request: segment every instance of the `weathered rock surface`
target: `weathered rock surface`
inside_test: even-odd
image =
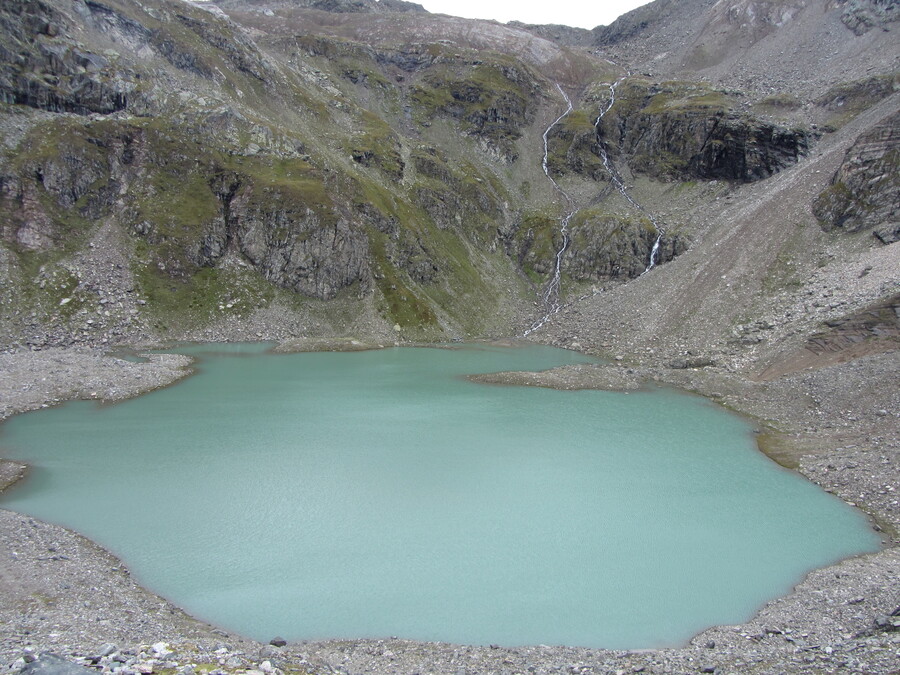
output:
[[[600,123],[601,140],[624,155],[633,169],[661,178],[723,180],[748,182],[765,178],[796,162],[807,150],[811,139],[806,131],[799,128],[789,128],[732,111],[726,94],[703,87],[676,85],[648,85],[635,80],[623,86],[617,103]]]
[[[838,229],[847,232],[856,232],[870,228],[874,235],[886,245],[900,240],[900,113],[896,113],[870,131],[860,136],[846,154],[843,162],[833,177],[831,186],[821,193],[813,203],[813,211],[824,230]]]
[[[368,290],[370,275],[368,263],[368,238],[359,227],[327,210],[318,212],[320,205],[304,200],[302,195],[291,194],[289,189],[266,188],[249,183],[236,189],[222,205],[222,217],[214,219],[202,239],[197,263],[213,267],[233,246],[270,281],[279,286],[292,289],[306,296],[322,299],[333,299],[340,290],[355,283],[360,284],[363,291]]]
[[[568,275],[579,281],[598,281],[635,278],[645,271],[649,263],[652,249],[660,233],[647,218],[626,218],[588,212],[570,227],[570,249],[563,268]],[[656,264],[667,263],[688,249],[688,242],[677,234],[662,234],[657,253]]]
[[[21,104],[54,112],[91,113],[110,113],[127,109],[143,113],[159,106],[152,88],[164,83],[156,80],[164,73],[148,73],[145,64],[148,56],[155,55],[179,71],[221,84],[226,82],[226,75],[216,64],[223,60],[236,71],[263,83],[274,83],[275,71],[252,42],[228,20],[187,4],[165,6],[148,12],[130,3],[73,0],[55,3],[40,0],[6,3],[0,12],[0,101]],[[87,47],[75,36],[84,30],[103,35],[103,46]]]
[[[151,244],[154,255],[152,263],[173,278],[193,274],[202,266],[215,266],[230,249],[239,253],[274,284],[319,299],[333,298],[341,289],[358,282],[364,292],[369,286],[368,239],[359,225],[341,215],[322,188],[320,176],[301,160],[293,161],[298,181],[285,185],[263,173],[228,171],[214,156],[188,140],[187,131],[170,128],[169,134],[178,134],[177,141],[136,124],[109,123],[64,125],[55,129],[56,137],[35,139],[35,148],[45,149],[54,141],[52,151],[25,158],[21,171],[2,179],[0,197],[8,216],[2,222],[2,238],[28,249],[41,250],[64,245],[75,229],[87,225],[83,220],[115,216],[127,228]]]
[[[590,111],[591,115],[582,109],[570,114],[548,134],[548,167],[556,176],[569,172],[588,177],[595,181],[608,181],[610,176],[602,163],[600,141],[594,122],[598,111]]]
[[[19,672],[23,675],[86,675],[91,672],[85,667],[74,663],[54,654],[48,652],[41,655],[36,659],[26,664]]]
[[[540,172],[540,134],[559,113],[556,82],[575,97],[576,108],[548,136],[548,170],[573,184],[576,210],[593,207],[613,194],[600,152],[606,150],[623,176],[646,175],[666,181],[755,181],[794,164],[816,138],[799,128],[753,115],[741,92],[683,80],[660,83],[654,77],[630,76],[597,135],[593,123],[606,101],[602,91],[625,71],[602,57],[555,49],[543,36],[523,43],[525,28],[478,24],[472,31],[403,2],[224,2],[199,6],[159,0],[141,4],[130,1],[30,0],[2,8],[3,53],[1,87],[19,116],[5,142],[11,153],[0,164],[1,231],[13,285],[30,283],[35,277],[17,256],[35,254],[36,268],[84,244],[99,221],[115,221],[128,235],[127,265],[150,310],[189,299],[197,317],[216,315],[212,308],[232,302],[217,273],[228,268],[248,269],[275,287],[320,300],[347,294],[367,299],[393,326],[400,314],[445,326],[467,322],[460,306],[447,313],[447,289],[468,293],[471,282],[519,305],[507,315],[521,315],[522,298],[549,275],[560,243],[555,216],[533,228],[532,216],[547,204],[547,182]],[[644,226],[576,227],[574,245],[564,254],[563,273],[574,280],[628,279],[642,272],[652,236]],[[706,19],[737,25],[753,12],[754,46],[795,27],[796,8],[732,2],[722,4]],[[669,19],[703,16],[709,3],[697,1],[679,9],[659,1],[617,24],[632,26],[607,43],[624,43]],[[667,231],[658,260],[664,263],[685,249],[687,238]],[[535,31],[561,42],[584,40],[589,33],[548,29]],[[390,23],[402,24],[408,40],[392,40]],[[450,28],[454,39],[436,36]],[[100,84],[77,84],[85,76]]]
[[[67,34],[73,27],[66,14],[49,3],[39,0],[5,3],[0,10],[0,32],[5,37],[0,43],[0,102],[21,104],[56,112],[71,112],[82,114],[93,112],[109,113],[125,108],[130,94],[137,86],[136,72],[117,66],[117,54],[110,49],[106,54],[80,47]]]
[[[412,92],[412,98],[421,108],[420,113],[426,116],[441,115],[455,120],[461,132],[475,137],[482,141],[487,149],[507,162],[513,162],[518,157],[514,143],[523,134],[523,127],[533,120],[540,91],[536,77],[525,65],[506,62],[484,62],[480,59],[458,68],[441,69],[429,71]]]
[[[857,35],[862,35],[874,28],[882,28],[888,31],[887,24],[900,19],[900,5],[894,0],[839,0],[837,4],[844,7],[841,17],[842,22]]]
[[[428,13],[421,5],[403,0],[292,0],[288,2],[281,0],[267,0],[263,1],[253,0],[218,0],[217,4],[223,7],[242,7],[258,5],[270,11],[283,5],[335,13],[372,13],[411,12]]]
[[[464,170],[453,169],[446,156],[438,148],[424,147],[416,150],[412,157],[412,165],[420,179],[413,190],[415,200],[432,218],[439,227],[445,228],[452,227],[460,229],[480,223],[502,221],[503,215],[499,197],[473,165],[464,166]]]

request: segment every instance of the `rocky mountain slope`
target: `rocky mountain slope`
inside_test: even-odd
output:
[[[4,148],[0,172],[0,230],[4,307],[0,322],[5,341],[40,345],[228,335],[325,335],[356,331],[417,340],[517,333],[544,310],[537,298],[555,272],[562,216],[574,209],[572,239],[561,259],[563,296],[573,297],[640,276],[660,235],[660,264],[703,242],[707,232],[694,213],[716,220],[723,198],[799,163],[855,116],[893,95],[895,48],[884,48],[893,10],[875,2],[870,10],[880,17],[867,32],[846,27],[847,6],[782,4],[778,21],[752,3],[654,3],[591,35],[592,46],[562,44],[540,29],[431,15],[412,3],[243,1],[18,0],[0,9],[0,91]],[[736,62],[769,68],[779,40],[794,40],[822,21],[840,32],[835,49],[879,55],[860,81],[855,59],[844,60],[791,91],[736,90],[715,68],[734,74]],[[885,159],[834,184],[816,204],[827,230],[865,202],[869,227],[890,232],[897,181],[866,182],[866,194],[849,206],[840,199],[877,169],[896,167],[895,140],[887,134]],[[725,55],[698,65],[691,55],[725,29],[752,35]],[[566,204],[543,174],[543,132],[565,110],[564,91],[575,109],[548,133],[547,167],[570,197]],[[610,183],[611,172],[634,183],[640,209]],[[622,77],[615,106],[597,122],[610,100],[612,83]],[[696,27],[681,35],[676,59],[671,34],[689,24]],[[676,64],[632,75],[636,66]],[[808,69],[808,63],[790,59],[790,67]]]

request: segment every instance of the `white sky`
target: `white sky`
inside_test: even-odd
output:
[[[647,4],[651,0],[544,0],[540,2],[533,0],[414,0],[431,12],[467,18],[493,19],[505,23],[512,20],[535,24],[561,24],[576,27],[593,28],[599,25],[607,25],[620,15],[643,4]]]

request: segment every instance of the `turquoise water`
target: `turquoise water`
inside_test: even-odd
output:
[[[1,505],[77,529],[121,556],[141,582],[199,617],[253,638],[400,637],[477,644],[560,644],[617,648],[636,648],[678,644],[709,625],[745,621],[766,601],[787,592],[810,569],[877,547],[878,541],[859,513],[759,454],[747,424],[698,398],[663,390],[628,394],[482,385],[464,380],[463,374],[542,368],[587,360],[574,353],[546,348],[389,349],[369,352],[265,355],[258,346],[186,349],[201,358],[198,374],[174,386],[108,407],[85,401],[18,416],[0,426],[0,455],[28,461],[35,468],[27,481],[4,497]]]

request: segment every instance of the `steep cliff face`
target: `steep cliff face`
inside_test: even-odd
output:
[[[74,27],[66,15],[47,2],[35,1],[7,3],[0,13],[0,25],[4,38],[0,46],[0,101],[12,104],[21,104],[56,112],[71,112],[82,114],[93,112],[108,113],[123,109],[129,96],[138,86],[136,73],[127,68],[116,67],[117,55],[112,49],[102,53],[81,47],[69,36]]]
[[[480,58],[461,68],[449,64],[431,69],[413,89],[411,97],[421,122],[427,124],[435,116],[445,116],[454,120],[462,133],[476,137],[484,143],[486,148],[507,162],[513,162],[517,157],[514,142],[521,137],[523,128],[534,119],[535,100],[539,91],[536,77],[524,66],[505,59],[486,61]]]
[[[110,113],[127,109],[139,114],[155,114],[159,112],[157,93],[172,81],[163,70],[147,70],[146,64],[155,58],[180,73],[214,83],[218,86],[234,86],[234,77],[248,76],[260,84],[274,84],[276,76],[272,65],[243,33],[226,19],[187,3],[162,3],[158,6],[143,6],[133,3],[101,2],[97,0],[75,0],[52,3],[45,0],[24,0],[5,4],[0,11],[0,29],[5,37],[0,47],[0,100],[55,112],[90,113]],[[87,44],[78,37],[88,38]]]
[[[574,111],[563,119],[548,135],[548,168],[556,175],[571,173],[585,176],[595,181],[605,181],[609,179],[609,175],[602,162],[600,142],[594,122],[599,111],[599,105],[597,110],[592,109],[588,110],[581,109]]]
[[[844,160],[832,179],[831,186],[821,193],[813,203],[813,210],[823,229],[851,232],[870,230],[884,245],[900,241],[900,113],[896,113],[870,131],[860,136],[846,154]]]
[[[439,227],[465,229],[472,231],[482,228],[489,228],[491,223],[501,222],[504,216],[500,201],[505,191],[496,183],[492,183],[471,164],[456,168],[438,148],[424,146],[413,151],[411,158],[417,177],[412,193],[414,199],[431,217]]]
[[[437,118],[447,118],[463,134],[477,138],[488,151],[510,163],[516,159],[515,141],[522,136],[523,128],[534,119],[541,85],[539,75],[522,62],[496,53],[481,53],[456,47],[448,41],[387,47],[373,47],[351,41],[320,36],[302,36],[293,40],[297,48],[310,56],[322,57],[338,67],[339,76],[366,87],[401,93],[409,102],[409,108],[417,123],[428,126]],[[281,41],[283,48],[292,41]]]
[[[290,289],[309,297],[327,300],[336,297],[341,290],[356,284],[361,292],[369,291],[371,277],[368,258],[369,242],[361,223],[348,220],[326,201],[317,205],[308,192],[321,189],[321,184],[314,179],[289,185],[271,185],[251,176],[235,175],[231,186],[222,201],[222,227],[218,227],[218,218],[204,228],[197,258],[201,265],[213,267],[229,252],[243,256],[269,281],[281,287]]]
[[[638,277],[647,269],[653,247],[661,233],[647,217],[616,215],[597,207],[581,210],[569,220],[568,243],[561,270],[565,277],[577,282],[594,282],[625,281]],[[559,229],[559,218],[546,212],[527,212],[504,239],[506,249],[517,261],[522,270],[532,278],[538,280],[552,273],[555,265],[555,253],[562,245],[563,239]],[[688,238],[676,232],[662,234],[657,251],[656,264],[669,262],[689,248]]]
[[[29,136],[18,172],[3,177],[2,206],[8,216],[3,223],[3,238],[33,252],[47,252],[67,245],[79,231],[87,231],[92,221],[112,217],[143,244],[143,263],[173,278],[190,278],[202,267],[214,267],[229,251],[246,259],[270,282],[314,298],[331,299],[344,287],[356,284],[364,291],[369,285],[368,242],[362,222],[334,204],[323,184],[324,176],[302,159],[233,158],[207,149],[173,126],[163,133],[147,124],[106,121],[83,124],[72,122],[41,128],[41,135]]]
[[[588,209],[578,215],[572,222],[570,252],[565,261],[565,271],[573,278],[580,281],[599,281],[636,278],[647,269],[653,247],[660,233],[648,218],[614,216],[595,209]],[[660,239],[656,260],[658,264],[669,262],[687,250],[689,242],[682,236],[676,233],[665,233]]]
[[[440,301],[445,324],[480,323],[479,312],[464,317],[454,301],[429,299],[452,297],[463,288],[491,302],[482,271],[459,252],[465,248],[460,238],[486,228],[487,218],[498,217],[497,184],[482,190],[476,166],[459,167],[436,148],[414,154],[409,170],[416,186],[397,188],[406,170],[404,142],[384,117],[359,107],[330,82],[330,75],[308,67],[298,49],[321,54],[323,42],[291,43],[288,62],[276,67],[244,32],[223,15],[183,3],[86,2],[61,0],[57,3],[21,2],[0,9],[1,44],[19,50],[3,52],[1,87],[17,131],[7,142],[8,156],[0,164],[0,235],[12,262],[10,287],[31,284],[30,271],[63,262],[80,250],[103,223],[111,222],[125,235],[134,283],[147,300],[147,311],[169,312],[188,296],[195,316],[208,316],[233,293],[209,281],[230,268],[250,270],[273,285],[309,299],[370,298],[388,321],[416,330],[418,326],[438,327],[433,304]],[[427,67],[432,57],[413,65],[410,48],[380,55],[359,45],[343,54],[360,68],[337,74],[355,87],[387,87],[383,69]],[[467,118],[459,120],[473,136],[503,139],[502,124],[491,101],[480,107],[486,88],[470,99]],[[370,3],[375,11],[417,11],[404,3]],[[428,233],[438,228],[452,230],[436,243]],[[28,115],[27,107],[54,114]]]
[[[616,106],[602,119],[601,139],[627,158],[632,168],[663,179],[717,179],[747,182],[767,177],[796,162],[807,151],[810,141],[809,133],[801,128],[790,128],[733,111],[728,95],[724,92],[686,83],[655,84],[634,80],[622,84]]]
[[[570,172],[586,176],[596,181],[608,180],[609,176],[601,157],[603,151],[637,171],[662,180],[720,180],[750,182],[765,178],[797,162],[807,151],[812,140],[810,132],[799,126],[791,127],[764,120],[748,112],[736,112],[736,93],[711,88],[701,83],[675,82],[654,83],[647,78],[630,77],[619,84],[614,104],[596,127],[596,119],[608,104],[609,94],[602,86],[592,85],[580,109],[567,116],[549,135],[548,167],[558,173]]]

